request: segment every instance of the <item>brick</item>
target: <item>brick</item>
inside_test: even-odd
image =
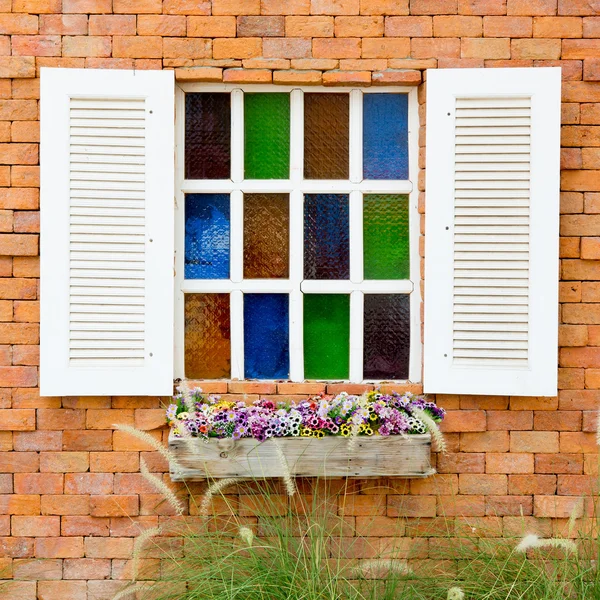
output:
[[[63,450],[72,451],[108,451],[112,450],[112,431],[86,431],[68,430],[63,433]]]
[[[433,34],[433,21],[431,16],[408,16],[406,17],[389,17],[385,19],[385,35],[392,37],[431,37]]]
[[[600,37],[600,18],[596,17],[583,17],[583,37],[587,38],[591,38]]]
[[[337,39],[315,38],[312,43],[312,50],[314,58],[359,58],[361,55],[361,40],[352,38],[346,39]],[[362,56],[376,58],[376,56],[368,56],[364,54]],[[365,40],[367,42],[372,40]]]
[[[89,32],[90,36],[134,35],[136,34],[136,15],[90,15],[89,20]]]
[[[35,411],[30,409],[0,409],[0,431],[31,431],[36,429],[35,421],[36,421]]]
[[[596,410],[600,401],[600,393],[592,390],[581,390],[575,391],[565,390],[559,392],[560,402],[559,406],[561,410]]]
[[[589,345],[594,346],[600,346],[600,326],[588,326],[589,340]]]
[[[583,34],[583,20],[576,17],[535,17],[533,20],[533,33],[534,37],[549,38],[581,38]]]
[[[598,14],[598,7],[594,1],[586,0],[558,0],[558,15],[569,15],[592,16]]]
[[[119,431],[115,431],[113,435],[113,450],[118,451],[152,451],[154,448],[148,444],[148,443],[133,437],[129,434]],[[161,440],[161,432],[148,432],[151,436],[158,440]]]
[[[600,58],[600,40],[594,39],[565,39],[562,43],[562,59],[581,59]]]
[[[579,109],[580,105],[573,103],[563,103],[561,107],[561,120],[562,124],[578,124],[580,121],[580,113]]]
[[[559,368],[558,375],[558,389],[581,389],[584,385],[584,369],[567,369]]]
[[[483,473],[485,470],[485,453],[447,453],[438,455],[436,468],[439,473]]]
[[[507,452],[509,448],[509,434],[505,431],[488,431],[490,432],[472,433],[461,433],[460,442],[460,450],[463,452]]]
[[[11,44],[12,54],[16,56],[61,56],[61,40],[60,36],[48,35],[43,36],[39,35],[32,36],[26,35],[13,35],[11,38]]]
[[[64,579],[87,580],[94,580],[109,579],[111,571],[111,563],[109,559],[79,558],[73,559],[64,559]]]
[[[363,39],[362,46],[362,58],[391,58],[408,57],[410,54],[410,42],[409,38],[385,38],[379,39],[371,38]]]
[[[113,493],[113,473],[69,473],[65,475],[65,493],[78,495],[83,494],[89,494],[100,495]]]
[[[422,39],[416,38],[411,40],[411,54],[412,58],[456,58],[460,56],[461,50],[461,43],[460,39],[449,38],[437,39]]]
[[[134,411],[130,409],[92,409],[87,410],[86,419],[86,429],[115,429],[115,424],[120,424],[134,426]]]
[[[113,452],[107,453],[103,452],[93,453],[90,454],[90,471],[102,473],[127,472],[137,472],[139,469],[139,454],[136,452]]]
[[[323,84],[332,86],[339,85],[371,85],[371,73],[367,71],[329,71],[323,74]]]
[[[63,516],[61,520],[61,536],[89,536],[100,537],[109,535],[109,519],[89,516]]]
[[[278,38],[274,39],[263,39],[263,56],[270,58],[309,58],[311,55],[311,39],[299,39]]]
[[[4,558],[20,558],[31,557],[33,556],[34,540],[27,538],[5,537],[0,537],[0,555]],[[3,585],[3,593],[6,591]],[[13,598],[13,596],[7,596],[7,598]]]
[[[89,558],[130,558],[133,545],[133,538],[108,538],[104,539],[100,538],[89,537],[85,539],[85,556]]]
[[[237,19],[237,37],[279,37],[285,35],[284,16],[239,16]]]
[[[481,36],[483,31],[482,18],[477,16],[433,16],[433,35],[436,37],[448,37],[452,38],[463,37],[476,37]]]
[[[600,369],[585,369],[585,387],[589,389],[600,389]]]
[[[139,511],[139,495],[121,495],[115,494],[108,496],[91,496],[89,499],[90,503],[89,508],[89,514],[96,517],[128,517],[137,515]]]
[[[591,496],[597,494],[597,486],[598,486],[596,478],[588,475],[558,475],[557,482],[557,494],[560,496],[571,496],[576,495]]]
[[[367,15],[409,15],[409,0],[360,0],[360,14]]]
[[[464,411],[448,411],[447,416],[442,425],[443,431],[448,433],[455,432],[478,431],[485,431],[486,427],[486,417],[484,411]]]
[[[232,16],[189,16],[187,19],[187,35],[194,37],[236,37],[236,18]]]
[[[495,59],[510,58],[510,40],[506,39],[480,38],[463,38],[461,44],[461,58]]]
[[[13,575],[15,579],[24,580],[42,581],[53,580],[62,580],[62,560],[58,559],[41,559],[37,560],[25,559],[14,559],[13,564]]]
[[[507,493],[507,476],[504,474],[474,474],[464,473],[459,476],[459,494],[503,495]]]
[[[306,38],[321,37],[332,37],[334,34],[334,18],[331,16],[285,16],[285,35],[288,37],[302,37]]]
[[[39,253],[38,246],[38,236],[32,235],[0,234],[0,253],[7,256],[34,256]]]
[[[41,497],[41,515],[86,515],[90,514],[90,498],[88,495],[74,496],[66,496],[62,494],[58,495],[45,495]],[[40,512],[39,505],[37,512]]]
[[[0,323],[0,344],[35,344],[39,343],[39,325],[35,324],[17,323]]]
[[[387,496],[387,517],[396,517],[400,516],[407,517],[416,517],[420,518],[435,517],[437,513],[436,506],[436,500],[435,496],[417,496],[395,495],[391,494]]]
[[[507,0],[507,15],[519,15],[534,16],[557,15],[557,0]]]
[[[213,43],[213,58],[217,59],[222,58],[240,58],[240,59],[256,57],[262,55],[262,40],[259,38],[238,38],[234,39],[215,39]]]
[[[36,14],[45,13],[61,13],[61,0],[13,0],[12,5],[12,12],[17,13],[32,13]]]
[[[320,71],[282,70],[284,71],[273,71],[273,82],[277,84],[290,85],[320,85],[322,82],[322,75]]]
[[[502,431],[529,430],[533,428],[533,411],[487,411],[487,430],[490,431],[498,430]]]
[[[31,56],[0,56],[0,78],[28,78],[35,77],[35,58]]]
[[[61,494],[63,491],[63,475],[58,473],[38,473],[30,472],[28,473],[15,473],[14,478],[14,487],[15,493],[22,494]],[[39,465],[39,457],[36,455],[37,461]],[[15,453],[18,454],[30,454],[28,453]]]
[[[88,15],[78,15],[50,14],[48,15],[40,15],[39,20],[39,34],[84,35],[88,33]]]
[[[529,452],[553,453],[558,452],[559,444],[559,435],[557,432],[545,431],[512,431],[510,434],[510,452]]]
[[[600,259],[600,237],[583,237],[581,240],[581,259]]]
[[[422,76],[420,71],[414,70],[393,70],[389,69],[385,71],[374,72],[372,76],[372,83],[375,85],[417,85],[421,83]]]
[[[386,496],[382,494],[380,495],[349,495],[338,498],[338,515],[363,516],[383,516],[386,512]]]
[[[211,0],[163,0],[163,12],[166,14],[200,15],[211,15]]]
[[[310,13],[314,15],[355,15],[359,14],[359,0],[311,0],[311,4]]]
[[[40,496],[36,494],[32,495],[6,494],[2,494],[0,497],[0,514],[21,515],[35,515],[40,513]]]
[[[87,585],[85,581],[41,581],[38,585],[38,600],[57,600],[60,598],[83,598],[87,592]]]
[[[260,0],[213,0],[212,5],[212,15],[256,15],[260,14]]]
[[[336,37],[379,37],[384,35],[384,18],[381,16],[351,16],[347,17],[335,17],[335,33]]]
[[[85,428],[85,419],[86,413],[82,410],[56,409],[40,409],[38,412],[38,429],[60,430],[65,429],[81,429]]]
[[[395,518],[384,516],[367,516],[369,517],[358,516],[356,519],[356,533],[358,536],[377,537],[382,537],[392,535],[400,537],[404,535],[405,531],[404,523],[402,519]]]
[[[223,74],[223,82],[240,83],[270,83],[272,80],[272,73],[270,70],[262,69],[226,69]]]
[[[414,15],[428,14],[433,15],[457,14],[458,10],[458,4],[457,0],[410,0],[410,12]]]
[[[39,455],[35,452],[17,452],[7,453],[3,452],[0,456],[0,472],[7,473],[32,473],[39,470]],[[40,493],[38,492],[26,491],[20,493]]]
[[[533,514],[538,517],[565,518],[569,518],[573,512],[581,516],[582,508],[579,495],[575,497],[538,495],[534,497],[534,510]]]
[[[506,5],[506,0],[459,0],[458,5],[458,13],[468,15],[505,15],[507,10]]]
[[[62,432],[57,431],[53,432],[47,431],[21,431],[13,433],[14,447],[15,451],[59,451],[62,446]],[[0,412],[0,423],[2,418]]]
[[[209,67],[188,68],[175,69],[176,80],[183,81],[196,81],[219,82],[222,80],[222,69]]]
[[[0,387],[36,387],[38,383],[37,371],[36,367],[12,366],[10,367],[0,367]]]
[[[39,322],[39,302],[25,301],[26,302],[16,301],[14,304],[14,318],[15,322]],[[22,279],[23,285],[23,289],[27,290],[25,282],[27,282],[27,285],[32,285],[33,279]],[[21,296],[26,297],[25,292]]]
[[[523,473],[533,473],[534,469],[534,455],[529,453],[493,453],[491,452],[486,454],[486,473],[504,473],[508,474]]]
[[[185,36],[187,31],[186,16],[164,15],[139,15],[137,18],[137,35],[162,36]],[[123,32],[124,36],[130,32]]]
[[[112,4],[111,0],[63,0],[62,13],[112,13]],[[61,9],[52,12],[60,13]]]
[[[509,494],[514,495],[552,495],[556,493],[556,475],[531,475],[533,474],[521,475],[513,474],[508,476],[508,484]]]
[[[39,206],[39,190],[35,189],[19,188],[0,188],[0,208],[5,209],[37,209]]]
[[[485,497],[481,495],[463,495],[461,496],[438,496],[437,501],[437,514],[448,517],[457,516],[467,517],[472,516],[485,516]]]
[[[39,227],[40,219],[39,213],[27,211],[28,212],[14,212],[14,231],[17,233],[39,233],[40,225]]]
[[[594,268],[596,264],[592,261],[576,260],[563,260],[562,276],[564,280],[580,280],[584,279],[595,280],[599,279],[598,274]],[[563,315],[563,321],[570,323],[587,323],[594,324],[599,322],[592,317],[590,321],[585,315],[585,308],[593,308],[588,304],[577,308],[569,306]]]
[[[575,432],[560,432],[560,453],[593,453],[597,452],[597,446],[595,433]]]
[[[262,0],[261,13],[265,15],[308,15],[310,12],[310,0]]]
[[[531,17],[487,16],[483,18],[483,35],[487,37],[512,38],[531,37],[533,30],[533,21]]]
[[[489,515],[504,516],[531,515],[533,511],[533,501],[531,496],[487,496],[485,514]]]

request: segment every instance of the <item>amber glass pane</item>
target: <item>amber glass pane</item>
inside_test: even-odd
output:
[[[289,274],[289,198],[287,194],[246,194],[244,198],[244,278],[287,278]]]
[[[365,379],[407,379],[408,375],[410,348],[410,299],[409,295],[393,294],[365,294],[364,299],[364,368],[363,375]]]
[[[304,179],[347,179],[349,175],[349,95],[341,93],[305,93],[304,98],[304,118],[305,122],[304,139]]]
[[[188,93],[186,97],[185,124],[185,178],[190,179],[230,179],[230,156],[231,120],[230,93]]]
[[[230,311],[229,294],[186,294],[185,299],[185,376],[194,379],[214,379],[230,377]]]

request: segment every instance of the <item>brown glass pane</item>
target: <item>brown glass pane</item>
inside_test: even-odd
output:
[[[348,179],[349,175],[349,95],[342,93],[305,93],[304,98],[304,179]]]
[[[185,120],[185,178],[190,179],[229,179],[231,154],[230,146],[231,130],[231,102],[229,93],[190,93],[186,95]]]
[[[244,278],[287,278],[289,274],[289,198],[287,194],[245,194],[244,199]]]
[[[194,379],[217,379],[230,377],[230,309],[229,294],[185,294],[185,376]]]

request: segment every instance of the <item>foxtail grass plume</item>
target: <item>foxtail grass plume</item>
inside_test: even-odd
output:
[[[278,440],[273,437],[273,443],[276,451],[277,457],[279,461],[283,471],[283,478],[287,493],[291,497],[295,495],[296,491],[296,486],[291,474],[285,455]]]
[[[213,496],[221,492],[229,486],[242,481],[241,479],[231,478],[225,478],[217,481],[208,488],[203,497],[200,508],[200,515],[208,516]]]
[[[570,553],[577,554],[577,545],[571,540],[560,538],[551,538],[543,539],[534,534],[527,534],[516,547],[515,551],[519,553],[525,553],[528,549],[549,548],[560,548]]]
[[[598,410],[596,414],[597,419],[596,438],[597,443],[600,447],[600,410]]]
[[[196,409],[193,397],[189,386],[187,382],[184,380],[178,388],[178,392],[182,394],[182,400],[188,412],[195,412]],[[201,392],[201,388],[196,388],[196,392]]]
[[[160,478],[154,475],[150,472],[144,459],[140,459],[140,471],[143,477],[152,485],[156,488],[167,502],[174,510],[177,515],[182,515],[184,511],[184,507],[171,488]]]
[[[461,588],[457,587],[453,587],[448,590],[447,596],[447,600],[464,600],[465,596],[464,592]]]
[[[148,586],[144,584],[138,583],[131,586],[131,585],[125,588],[119,592],[114,596],[112,600],[121,600],[125,598],[133,598],[136,592],[141,591]]]
[[[361,562],[353,571],[353,575],[371,578],[379,578],[388,576],[392,574],[406,576],[412,575],[413,571],[408,566],[407,562],[403,560],[385,559],[375,559]]]
[[[438,425],[426,411],[418,408],[413,408],[412,411],[413,415],[418,419],[423,422],[429,431],[435,443],[436,448],[439,452],[446,453],[447,449],[445,438],[440,430]]]
[[[584,504],[584,498],[580,498],[574,505],[569,517],[567,529],[568,537],[570,537],[575,529],[576,523],[578,519],[582,516],[582,511]]]
[[[249,547],[253,546],[254,534],[251,528],[244,526],[240,526],[238,532],[240,539]]]
[[[176,456],[166,447],[162,443],[146,432],[124,424],[116,424],[112,426],[118,430],[137,438],[146,443],[162,455],[168,462],[172,470],[176,472],[182,472],[182,467],[178,462]]]
[[[149,528],[140,533],[135,539],[134,542],[132,556],[132,581],[136,581],[138,574],[139,562],[140,556],[144,546],[148,540],[160,534],[162,530],[159,526],[153,528]]]

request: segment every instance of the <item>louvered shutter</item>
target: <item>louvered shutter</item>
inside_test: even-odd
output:
[[[560,68],[533,68],[529,69],[460,69],[428,71],[427,84],[424,383],[426,393],[550,396],[557,394],[558,308],[558,251],[560,140]]]
[[[40,382],[42,395],[171,395],[173,380],[173,233],[174,195],[174,79],[172,71],[141,71],[41,69],[41,337]]]

